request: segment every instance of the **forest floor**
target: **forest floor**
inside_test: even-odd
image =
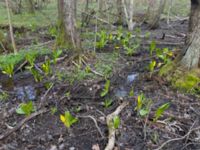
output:
[[[93,68],[97,62],[101,68],[87,75],[80,71],[74,73],[70,79],[66,81],[66,74],[71,71],[75,63],[69,63],[72,55],[66,52],[63,54],[62,61],[56,65],[52,65],[54,74],[50,77],[40,83],[36,83],[32,75],[23,68],[15,74],[11,81],[6,75],[0,74],[0,91],[7,93],[7,100],[0,100],[0,150],[67,150],[99,150],[104,149],[108,142],[108,127],[106,123],[106,116],[114,112],[124,102],[128,103],[119,115],[120,119],[120,125],[116,132],[115,150],[151,150],[155,149],[160,150],[164,149],[169,150],[200,150],[200,132],[199,128],[200,122],[199,118],[200,114],[200,102],[199,98],[193,95],[182,93],[171,87],[171,85],[162,78],[155,74],[150,77],[147,67],[151,59],[148,49],[150,43],[146,40],[143,40],[140,49],[131,56],[127,56],[121,51],[117,52],[113,49],[97,51],[93,56],[85,54],[86,63]],[[161,21],[161,27],[155,30],[148,30],[146,25],[142,25],[142,33],[151,32],[150,40],[155,39],[158,47],[174,49],[181,49],[184,45],[185,35],[187,32],[188,21],[177,21],[171,22],[169,27],[164,21]],[[141,117],[135,109],[137,106],[137,98],[142,92],[148,101],[152,101],[149,114],[145,117]],[[20,103],[28,101],[26,100],[32,100],[37,110],[36,112],[27,117],[16,113],[16,109]],[[60,120],[60,115],[69,110],[73,116],[78,117],[78,122],[73,125],[68,130]],[[110,86],[108,94],[104,97],[100,96],[106,81],[98,72],[104,70],[111,71],[109,78],[110,82]],[[154,114],[158,107],[169,102],[169,107],[157,121],[153,121]],[[107,98],[113,102],[106,109],[103,103]],[[43,57],[36,60],[39,65],[44,59]],[[50,87],[46,88],[45,82],[52,83]],[[128,95],[133,88],[134,95]],[[113,64],[106,68],[106,64]],[[162,37],[164,32],[165,38]]]

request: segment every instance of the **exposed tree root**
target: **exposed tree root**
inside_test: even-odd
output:
[[[122,110],[129,104],[126,100],[125,102],[124,102],[118,107],[117,108],[114,112],[110,114],[106,117],[106,121],[109,131],[109,137],[108,142],[105,148],[105,150],[112,150],[114,149],[115,141],[115,133],[116,129],[115,128],[110,126],[111,123],[114,117],[119,115]]]

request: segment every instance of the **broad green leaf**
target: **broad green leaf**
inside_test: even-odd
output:
[[[113,119],[113,126],[115,129],[119,128],[120,123],[120,119],[119,116],[115,116]]]
[[[170,105],[170,103],[166,103],[162,105],[156,110],[156,112],[154,116],[154,121],[158,120],[159,116],[160,118],[164,112],[164,111],[168,109]]]
[[[106,80],[106,81],[103,91],[101,93],[101,97],[103,97],[107,95],[109,91],[110,85],[110,80]]]
[[[145,109],[141,109],[139,112],[140,115],[142,116],[146,116],[149,112],[149,110]]]
[[[142,94],[138,96],[137,101],[137,105],[136,110],[139,111],[142,107],[142,101],[143,95]]]
[[[66,111],[64,115],[60,115],[60,119],[64,124],[67,128],[70,128],[72,124],[76,123],[78,120],[78,119],[72,116],[69,111]]]
[[[154,69],[156,65],[156,61],[155,60],[151,61],[151,63],[149,65],[149,70],[152,72]]]
[[[110,99],[106,99],[103,104],[105,108],[107,108],[111,106],[112,104],[112,100]]]
[[[29,103],[21,103],[17,109],[16,110],[17,113],[19,114],[23,114],[27,116],[28,116],[33,112],[36,110],[34,109],[32,101],[27,102]]]
[[[152,55],[154,50],[156,49],[156,44],[155,40],[153,40],[150,45],[150,54]]]

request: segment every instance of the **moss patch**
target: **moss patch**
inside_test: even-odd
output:
[[[162,67],[159,73],[160,76],[164,77],[167,81],[171,82],[172,86],[180,90],[185,92],[192,93],[199,95],[200,95],[200,69],[188,70],[183,69],[185,68],[177,67],[177,65],[173,62],[171,62]]]
[[[198,93],[199,90],[200,92],[200,86],[199,88],[200,80],[200,70],[198,69],[190,71],[187,72],[179,71],[177,71],[175,72],[174,79],[172,81],[173,86],[181,90],[183,90],[189,92]]]
[[[159,72],[159,75],[162,76],[167,76],[170,72],[171,74],[174,69],[175,71],[176,65],[174,63],[174,62],[171,61],[169,62],[162,67]]]

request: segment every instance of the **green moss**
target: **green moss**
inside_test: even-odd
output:
[[[69,36],[64,33],[66,33],[64,27],[64,25],[62,21],[58,21],[58,29],[59,27],[58,32],[56,39],[56,48],[60,47],[58,48],[63,48],[72,49],[73,47],[73,43],[72,43],[70,38]]]
[[[159,75],[163,77],[169,82],[173,85],[172,86],[181,91],[191,93],[198,95],[200,95],[200,86],[199,88],[200,80],[200,70],[198,69],[190,70],[190,71],[180,67],[177,67],[176,62],[176,61],[174,62],[170,62],[162,67],[159,72]]]
[[[169,62],[162,67],[159,72],[159,75],[162,76],[166,76],[173,71],[176,67],[176,64],[175,66],[174,62],[171,61]]]
[[[174,78],[172,83],[174,87],[175,87],[183,91],[188,91],[186,92],[195,91],[200,91],[200,86],[199,88],[200,80],[200,71],[196,69],[196,70],[191,71],[187,72],[183,72],[179,71],[178,73],[175,73]]]

